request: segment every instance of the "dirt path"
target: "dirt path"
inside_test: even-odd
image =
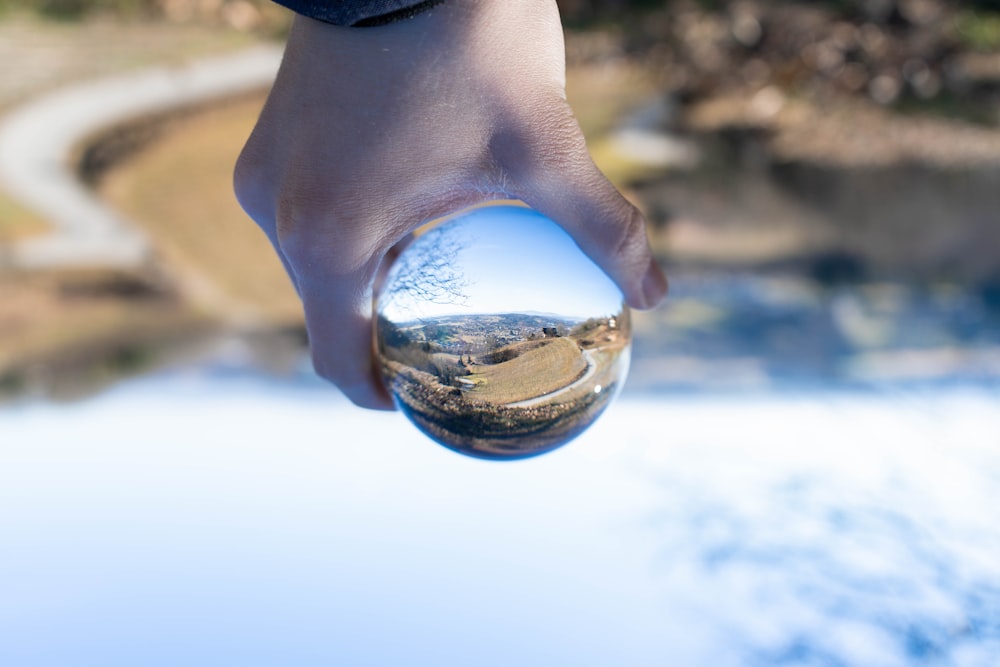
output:
[[[219,56],[179,66],[155,67],[131,74],[79,84],[44,95],[11,111],[0,122],[0,188],[40,215],[53,227],[45,236],[23,240],[8,250],[8,262],[18,268],[107,267],[130,268],[143,264],[152,250],[146,237],[95,196],[93,192],[79,182],[68,158],[73,149],[88,136],[121,121],[166,109],[194,104],[263,87],[272,80],[281,56],[278,47],[257,47],[234,54]]]

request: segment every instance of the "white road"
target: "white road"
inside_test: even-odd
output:
[[[128,120],[152,113],[204,102],[265,87],[272,82],[281,58],[281,48],[260,46],[238,53],[196,61],[184,66],[158,67],[127,75],[74,85],[28,101],[0,119],[0,189],[46,220],[51,226],[51,233],[28,239],[7,248],[3,261],[23,269],[100,266],[122,268],[139,266],[148,261],[152,247],[143,233],[101,201],[77,179],[70,155],[88,136]]]

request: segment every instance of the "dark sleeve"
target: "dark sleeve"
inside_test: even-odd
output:
[[[273,0],[276,2],[304,16],[340,26],[376,26],[411,17],[440,3],[445,0]]]

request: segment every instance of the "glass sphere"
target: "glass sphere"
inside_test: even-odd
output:
[[[569,441],[590,426],[616,396],[627,374],[631,341],[629,311],[616,284],[581,251],[565,230],[539,213],[518,203],[494,202],[458,213],[419,231],[385,274],[375,305],[377,359],[388,388],[397,406],[420,430],[444,446],[467,455],[489,459],[517,459],[545,453]]]

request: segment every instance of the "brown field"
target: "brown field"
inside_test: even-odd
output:
[[[555,338],[544,341],[506,362],[489,365],[472,364],[469,368],[471,375],[467,378],[475,383],[475,387],[469,390],[470,397],[501,404],[514,403],[554,392],[570,384],[586,370],[587,363],[575,341],[569,338]],[[532,341],[513,344],[507,347],[515,348],[534,345]]]
[[[190,309],[173,292],[143,278],[103,271],[31,274],[7,273],[0,280],[0,398],[26,391],[39,391],[58,396],[73,396],[104,385],[118,377],[138,372],[158,362],[158,349],[175,345],[180,341],[209,334],[214,325],[211,319]]]
[[[42,218],[0,193],[0,251],[2,251],[3,245],[12,242],[44,232],[49,227]]]
[[[236,318],[284,323],[301,320],[301,305],[270,242],[240,208],[232,191],[232,170],[237,156],[253,127],[264,97],[254,96],[191,115],[172,125],[165,139],[154,142],[135,156],[114,167],[101,178],[100,193],[150,234],[166,260],[180,274],[187,297],[220,315],[233,314]]]

